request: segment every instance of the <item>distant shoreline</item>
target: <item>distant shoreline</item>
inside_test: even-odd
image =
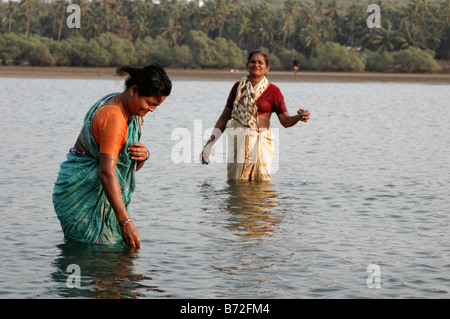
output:
[[[268,76],[269,80],[273,82],[406,82],[439,83],[450,83],[450,73],[414,74],[397,73],[353,72],[318,72],[300,71],[296,76],[293,72],[285,71],[269,71]],[[0,66],[0,77],[19,77],[42,78],[80,78],[93,79],[97,78],[106,79],[117,79],[115,72],[116,68],[109,67],[105,68],[65,67],[9,66]],[[173,81],[206,80],[210,81],[239,80],[243,75],[247,74],[246,70],[241,70],[237,73],[230,70],[217,70],[175,69],[167,68],[168,74]]]

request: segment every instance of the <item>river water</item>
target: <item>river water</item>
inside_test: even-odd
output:
[[[226,168],[221,151],[226,139],[217,144],[213,163],[205,167],[198,163],[199,150],[222,110],[233,81],[175,81],[172,95],[152,114],[146,116],[142,141],[151,149],[151,159],[137,175],[137,188],[129,210],[139,230],[142,248],[138,251],[101,246],[86,246],[65,241],[51,202],[51,195],[59,166],[78,135],[85,112],[100,97],[123,89],[123,80],[20,78],[0,78],[1,137],[0,142],[0,209],[2,221],[0,260],[0,298],[233,298],[448,298],[450,289],[450,124],[450,88],[448,84],[388,83],[309,83],[279,82],[291,115],[301,106],[311,110],[311,122],[286,129],[281,127],[276,116],[272,114],[272,126],[276,135],[276,154],[270,183],[237,184],[226,182]]]

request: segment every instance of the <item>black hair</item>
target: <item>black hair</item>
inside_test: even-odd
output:
[[[270,63],[269,58],[267,53],[263,51],[258,49],[258,50],[251,51],[248,56],[247,65],[249,64],[251,59],[252,59],[253,55],[259,53],[263,55],[264,56],[265,62],[268,65],[266,66],[270,66]]]
[[[170,95],[172,87],[172,83],[165,70],[160,66],[156,64],[152,64],[142,68],[133,67],[128,65],[125,65],[117,68],[116,73],[119,76],[129,75],[124,83],[127,90],[133,86],[137,86],[139,95],[148,97],[150,96],[161,97]]]

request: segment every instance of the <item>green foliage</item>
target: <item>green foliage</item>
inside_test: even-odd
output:
[[[11,34],[6,34],[0,37],[0,58],[3,64],[12,63],[18,64],[17,63],[21,54],[22,49],[21,49],[24,42],[23,36],[21,36],[10,33]]]
[[[28,61],[30,65],[37,66],[50,66],[55,64],[55,60],[50,53],[49,48],[45,44],[40,41],[40,37],[34,36],[24,43],[25,44],[21,47],[22,53],[19,59],[26,61]]]
[[[210,38],[202,31],[190,30],[186,39],[186,43],[191,49],[193,57],[194,63],[199,66],[207,68],[215,67],[217,62],[216,57],[217,54],[215,48],[214,41]]]
[[[93,44],[91,52],[94,54],[95,50],[100,51],[106,51],[104,62],[105,65],[115,66],[119,66],[123,64],[127,64],[132,65],[136,64],[137,60],[135,54],[135,49],[133,44],[129,40],[123,39],[111,33],[107,32],[100,35],[90,41],[94,40],[98,45]]]
[[[114,66],[126,63],[144,65],[155,61],[166,67],[199,68],[241,68],[245,66],[247,51],[263,47],[270,54],[272,70],[292,70],[292,59],[298,56],[302,61],[301,70],[364,70],[364,60],[358,53],[346,51],[346,47],[359,48],[367,54],[365,65],[366,70],[382,72],[396,68],[409,73],[410,67],[400,61],[394,62],[394,52],[404,55],[403,49],[416,48],[431,50],[437,59],[450,59],[450,0],[423,0],[375,1],[381,8],[382,28],[369,29],[366,24],[368,3],[357,0],[250,0],[209,0],[199,9],[194,1],[88,0],[56,1],[33,0],[17,1],[0,1],[0,63],[43,65]],[[66,24],[68,14],[65,10],[70,2],[81,6],[81,29],[69,29]],[[413,67],[414,72],[436,70],[435,66],[427,62],[426,67]]]
[[[394,68],[401,72],[405,72],[409,73],[414,72],[437,72],[440,68],[436,61],[433,58],[433,53],[430,52],[430,50],[423,50],[418,48],[412,47],[400,51],[393,54],[394,60]]]
[[[206,68],[237,68],[242,67],[246,64],[245,57],[245,52],[237,47],[237,45],[233,42],[224,38],[219,37],[214,40],[210,38],[202,31],[191,30],[188,35],[186,42],[192,53],[193,61],[194,65]]]
[[[277,54],[273,52],[268,48],[264,47],[261,47],[257,49],[259,49],[267,53],[269,57],[270,67],[273,70],[277,70],[281,69],[282,65],[280,60]]]
[[[377,52],[365,51],[366,61],[366,65],[365,67],[367,71],[384,72],[391,70],[394,66],[394,61],[392,53],[388,52],[383,52],[379,53]]]
[[[278,53],[278,57],[280,62],[280,69],[285,70],[292,70],[294,65],[293,62],[296,56],[297,57],[298,57],[301,63],[301,65],[300,63],[301,69],[305,69],[305,65],[308,65],[307,60],[307,58],[302,54],[298,52],[294,49],[284,49]]]
[[[39,36],[28,37],[28,38],[23,35],[8,34],[0,37],[0,42],[2,49],[0,52],[0,58],[3,63],[11,63],[18,64],[27,63],[34,66],[40,66],[53,65],[55,64],[55,60],[51,54],[45,40],[40,38]]]
[[[310,61],[314,69],[321,71],[329,70],[330,71],[363,71],[365,67],[365,59],[358,53],[345,47],[333,42],[326,42],[325,44],[318,46],[314,49],[313,56]]]
[[[169,48],[168,44],[162,36],[160,36],[156,38],[156,39],[150,55],[149,55],[147,60],[148,64],[153,63],[157,63],[165,67],[171,66],[175,59],[176,59],[174,55],[174,50],[173,48]]]
[[[193,66],[194,62],[192,53],[190,49],[187,45],[183,45],[179,46],[176,46],[174,50],[175,50],[175,54],[176,58],[174,62],[173,61],[173,66],[181,68],[190,68]]]

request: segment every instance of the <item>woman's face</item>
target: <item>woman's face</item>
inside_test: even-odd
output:
[[[251,58],[248,64],[248,70],[251,76],[258,78],[263,76],[268,72],[270,68],[266,63],[264,55],[260,53],[255,53]]]
[[[152,96],[148,97],[139,95],[137,91],[137,86],[135,90],[132,87],[131,98],[128,105],[129,109],[132,114],[144,117],[148,112],[153,112],[157,106],[159,106],[166,98],[166,96],[158,97]]]

